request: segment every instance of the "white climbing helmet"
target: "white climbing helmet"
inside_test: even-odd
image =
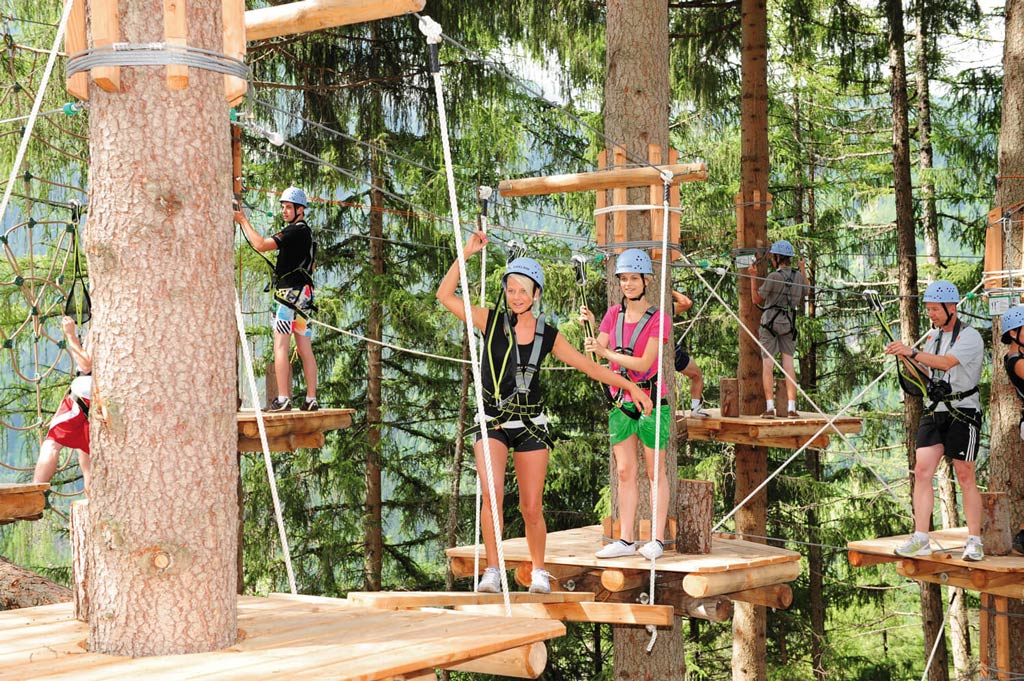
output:
[[[791,257],[795,256],[795,250],[792,244],[786,240],[777,240],[770,246],[770,254],[783,256],[786,257]]]
[[[649,255],[640,249],[631,248],[624,251],[617,256],[616,263],[615,275],[619,275],[627,273],[632,273],[644,275],[653,275],[653,269],[652,262]]]
[[[288,202],[305,207],[308,207],[307,197],[304,191],[298,187],[290,186],[283,191],[281,195],[280,202]]]
[[[538,289],[543,290],[544,284],[544,275],[542,267],[535,259],[527,257],[518,257],[507,265],[505,274],[502,279],[502,286],[505,286],[509,276],[513,274],[518,274],[526,276],[530,279],[537,285]]]
[[[944,280],[938,280],[929,284],[922,297],[923,302],[928,303],[956,304],[959,303],[960,296],[957,287],[951,282]]]

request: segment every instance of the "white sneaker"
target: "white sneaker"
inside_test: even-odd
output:
[[[702,405],[696,409],[692,409],[690,415],[692,417],[701,418],[705,418],[710,417],[710,413],[705,410]]]
[[[930,546],[930,540],[927,534],[915,532],[905,543],[894,549],[894,553],[899,556],[906,557],[921,557],[933,555]]]
[[[476,591],[482,593],[501,593],[501,577],[498,568],[488,567],[480,578]]]
[[[604,547],[595,553],[596,558],[607,559],[635,555],[637,551],[636,545],[631,542],[627,542],[623,540],[617,540]]]
[[[969,536],[961,560],[974,562],[983,560],[984,556],[983,546],[981,541],[972,536]]]
[[[551,593],[550,580],[554,577],[544,569],[533,569],[531,575],[531,582],[529,589],[529,593],[546,594]]]
[[[654,560],[663,555],[664,551],[662,543],[656,540],[652,540],[643,545],[639,550],[640,554],[649,560]]]

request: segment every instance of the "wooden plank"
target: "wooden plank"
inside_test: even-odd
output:
[[[526,646],[522,646],[446,667],[448,670],[478,673],[499,676],[511,676],[519,678],[537,678],[545,670],[547,659],[547,649],[543,643],[537,642]]]
[[[10,487],[0,491],[0,520],[12,520],[30,518],[35,519],[43,512],[45,505],[45,495],[44,490],[49,487],[47,485],[42,489],[21,490]]]
[[[428,607],[442,607],[464,605],[476,605],[503,604],[503,594],[494,594],[470,592],[349,592],[347,599],[353,606],[368,607],[380,609],[398,609]],[[512,603],[554,603],[592,601],[596,595],[591,592],[555,592],[548,594],[540,594],[525,592],[512,592],[508,594]]]
[[[321,433],[298,433],[268,437],[268,446],[271,452],[291,452],[303,448],[319,449],[325,445],[325,435]],[[259,438],[250,438],[239,436],[237,448],[237,452],[263,452],[262,443]]]
[[[979,569],[995,572],[1024,572],[1024,557],[1015,555],[1003,556],[988,556],[980,563],[961,560],[961,552],[966,542],[967,528],[963,527],[931,531],[930,535],[933,551],[927,560],[948,564],[950,568]],[[883,537],[853,541],[848,543],[848,550],[878,555],[892,555],[895,548],[906,541],[910,535],[906,534],[890,537]]]
[[[793,598],[792,587],[788,584],[777,584],[768,586],[744,590],[725,594],[731,600],[744,602],[777,609],[788,609],[792,603]]]
[[[675,609],[670,605],[643,605],[635,603],[603,602],[577,602],[575,603],[519,603],[512,606],[512,618],[549,619],[562,621],[644,625],[651,624],[656,626],[671,627]],[[503,604],[493,605],[460,605],[455,608],[460,611],[499,616],[505,613]]]
[[[898,574],[908,578],[948,586],[1013,598],[1024,599],[1024,585],[1016,584],[1004,586],[987,587],[983,590],[978,589],[972,582],[969,575],[969,571],[951,567],[949,572],[912,576],[905,573],[898,563],[896,569]]]
[[[866,553],[860,551],[850,550],[848,553],[848,560],[851,566],[856,567],[866,567],[881,564],[901,561],[899,557],[892,554],[883,555]]]
[[[69,14],[65,36],[65,53],[69,57],[85,50],[87,46],[87,34],[85,0],[65,0],[65,8],[67,2],[71,2],[73,6]],[[88,74],[84,72],[79,72],[66,79],[66,88],[68,93],[80,100],[88,101]]]
[[[990,610],[992,606],[992,596],[984,592],[980,593],[981,611],[979,614],[979,660],[982,670],[989,667],[990,620],[991,616]]]
[[[670,212],[669,216],[670,226],[670,230],[669,239],[672,243],[681,244],[681,234],[680,230],[681,220],[681,214],[678,212]],[[670,206],[681,207],[681,193],[679,184],[673,184],[670,188]],[[669,165],[677,165],[679,162],[679,152],[673,148],[669,148],[669,153],[667,161]],[[681,257],[681,252],[674,249],[670,249],[669,254],[669,261],[671,262]]]
[[[187,47],[187,28],[185,0],[164,0],[164,41],[169,45],[180,47]],[[189,80],[187,65],[169,64],[166,68],[166,85],[169,90],[183,90],[187,88]]]
[[[92,43],[94,48],[110,46],[120,40],[119,25],[119,0],[90,0],[89,7],[89,20],[92,36]],[[93,81],[102,89],[107,92],[118,92],[120,88],[120,66],[98,66],[90,70],[90,75]]]
[[[222,0],[223,48],[223,52],[227,55],[244,61],[246,52],[245,11],[245,0]],[[230,106],[236,106],[242,99],[247,91],[247,82],[238,76],[224,75],[225,97]]]
[[[1003,214],[1001,207],[996,207],[988,212],[984,257],[984,271],[988,272],[1004,270],[1003,257],[1003,224],[1002,220]],[[1006,277],[986,277],[983,284],[983,289],[1006,287]]]
[[[373,21],[419,11],[425,7],[425,0],[300,0],[280,5],[250,10],[245,13],[245,24],[247,40],[253,41],[293,34],[311,32],[344,25]]]
[[[627,241],[628,213],[620,211],[612,214],[614,243],[619,244]],[[612,205],[628,205],[628,189],[624,186],[612,187]],[[613,150],[613,164],[616,168],[603,172],[610,173],[621,172],[621,168],[626,162],[625,150],[616,146]]]
[[[353,409],[322,409],[315,412],[304,412],[297,410],[263,413],[264,426],[268,437],[283,435],[322,432],[346,428],[352,424]],[[247,438],[259,438],[259,431],[254,410],[242,410],[237,413],[237,419],[239,434]]]
[[[661,182],[661,170],[666,169],[674,174],[673,183],[700,181],[707,180],[707,172],[705,163],[683,163],[654,167],[646,166],[631,168],[617,168],[572,174],[505,180],[500,183],[498,188],[501,195],[506,197],[538,195],[607,189],[625,189],[631,187],[642,187]],[[626,155],[619,149],[615,151],[621,154],[623,162],[615,161],[616,166],[624,165]]]
[[[1011,679],[1011,673],[1016,670],[1011,670],[1011,663],[1008,608],[1008,599],[1004,596],[997,596],[994,600],[994,608],[997,613],[995,617],[995,629],[997,668],[998,679]]]
[[[694,597],[706,597],[788,582],[795,580],[800,574],[800,564],[792,562],[718,573],[688,574],[683,581],[683,587],[686,593]]]
[[[607,215],[603,213],[595,215],[595,238],[597,246],[604,246],[607,242]],[[596,193],[596,200],[595,207],[599,210],[607,206],[607,195],[606,190],[598,190]],[[597,163],[599,169],[604,169],[607,165],[607,150],[601,150],[598,154]]]
[[[650,209],[650,240],[661,243],[665,210],[659,208]],[[660,206],[663,202],[663,196],[662,185],[660,181],[649,186],[649,204]],[[660,145],[654,144],[648,144],[647,161],[653,165],[661,165],[664,161]],[[662,256],[661,248],[651,250],[651,260],[660,261]]]

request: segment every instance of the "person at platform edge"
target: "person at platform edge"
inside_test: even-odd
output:
[[[966,561],[981,561],[984,556],[981,534],[982,501],[976,484],[975,467],[982,416],[978,390],[985,349],[980,333],[960,321],[956,312],[960,297],[956,285],[939,279],[928,286],[922,298],[932,326],[921,351],[895,340],[885,347],[884,353],[909,358],[929,372],[928,391],[916,438],[916,463],[914,473],[913,505],[915,532],[906,542],[895,549],[895,554],[905,557],[924,557],[932,554],[928,532],[934,504],[932,481],[941,457],[950,457],[962,491],[963,506],[969,535],[961,558]]]
[[[510,261],[502,278],[503,296],[495,308],[471,307],[471,324],[484,335],[485,345],[480,361],[486,420],[484,429],[478,422],[467,434],[475,435],[474,451],[478,474],[482,480],[482,511],[480,523],[484,539],[487,567],[477,586],[479,592],[496,593],[502,590],[485,457],[482,436],[487,438],[493,476],[494,500],[499,520],[503,519],[504,485],[507,457],[511,449],[520,493],[519,499],[532,566],[530,593],[549,593],[551,575],[544,569],[547,532],[542,505],[544,484],[552,441],[548,431],[538,370],[548,354],[594,379],[627,391],[644,414],[651,414],[652,403],[640,387],[607,368],[601,366],[576,350],[556,328],[535,312],[544,288],[544,273],[539,263],[532,258],[522,257]],[[436,298],[454,315],[465,323],[465,305],[457,290],[460,277],[460,264],[456,259],[438,286]],[[484,231],[477,231],[469,238],[464,251],[465,260],[481,251],[488,242]]]
[[[317,398],[317,364],[312,349],[312,330],[309,320],[313,307],[314,289],[312,275],[315,265],[316,245],[310,228],[304,219],[308,201],[304,190],[291,186],[282,192],[280,202],[282,217],[287,226],[269,238],[257,233],[241,209],[235,211],[234,218],[255,250],[261,253],[279,249],[273,277],[274,300],[278,304],[272,321],[274,336],[274,368],[278,394],[266,411],[275,412],[291,410],[291,364],[289,360],[290,338],[294,336],[297,350],[302,362],[307,394],[304,403],[299,407],[303,411],[315,411],[319,409]]]
[[[794,364],[795,345],[797,338],[796,313],[801,307],[808,287],[806,278],[802,271],[802,260],[799,270],[793,270],[792,265],[795,250],[791,243],[785,240],[777,240],[770,246],[769,255],[774,270],[757,286],[752,283],[750,289],[753,303],[762,310],[758,339],[762,347],[762,379],[766,402],[766,408],[762,418],[773,418],[781,412],[792,418],[799,417],[796,401],[796,380]],[[775,405],[773,385],[773,356],[781,354],[781,362],[786,380],[788,405],[785,411]],[[757,261],[750,265],[748,272],[751,276],[757,276]]]
[[[89,489],[91,464],[90,451],[89,412],[92,388],[92,375],[91,332],[87,333],[84,344],[79,342],[74,319],[65,315],[62,319],[62,329],[66,339],[68,351],[77,368],[78,376],[74,378],[68,391],[50,422],[47,434],[41,446],[38,460],[34,470],[33,483],[49,483],[57,472],[60,452],[65,446],[77,450],[85,491]]]
[[[1018,305],[1006,311],[1001,317],[1000,328],[1002,332],[1001,339],[1003,344],[1012,345],[1004,359],[1004,368],[1011,384],[1014,388],[1019,398],[1024,402],[1024,362],[1021,361],[1024,357],[1021,353],[1024,348],[1024,306]],[[1024,525],[1013,538],[1013,549],[1019,553],[1024,554]],[[1024,441],[1024,407],[1021,408],[1021,417],[1019,423],[1020,437]]]

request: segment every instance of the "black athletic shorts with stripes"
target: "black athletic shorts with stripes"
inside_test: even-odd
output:
[[[974,463],[979,449],[979,439],[981,423],[981,413],[974,409],[959,409],[956,416],[947,411],[938,411],[921,417],[915,443],[918,448],[942,444],[944,448],[944,456],[952,459]]]

